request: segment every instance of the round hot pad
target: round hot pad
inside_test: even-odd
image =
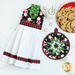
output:
[[[70,43],[68,38],[63,34],[57,31],[59,30],[56,28],[55,28],[54,32],[47,35],[44,39],[42,45],[42,49],[45,55],[49,58],[54,60],[58,60],[64,58],[68,53],[70,49]]]

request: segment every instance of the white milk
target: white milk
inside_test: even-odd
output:
[[[50,12],[52,11],[51,7],[47,12],[47,18],[51,18],[50,19],[54,18],[55,14],[55,10],[54,12]]]

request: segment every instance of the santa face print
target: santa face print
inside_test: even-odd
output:
[[[23,12],[23,13],[26,18],[28,14],[28,10],[26,8]]]
[[[30,17],[25,21],[28,23],[30,23],[31,22],[31,18]]]
[[[39,17],[37,17],[37,20],[36,22],[39,26],[41,22],[41,18]]]

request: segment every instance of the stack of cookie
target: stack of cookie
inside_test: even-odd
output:
[[[70,6],[69,7],[63,8],[57,13],[57,20],[60,24],[61,29],[63,29],[63,30],[68,32],[71,33],[75,33],[75,8],[74,8]]]

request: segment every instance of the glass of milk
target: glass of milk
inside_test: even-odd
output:
[[[57,9],[53,9],[53,5],[52,8],[50,8],[47,12],[47,18],[51,18],[50,19],[54,18],[55,14],[55,10]]]

